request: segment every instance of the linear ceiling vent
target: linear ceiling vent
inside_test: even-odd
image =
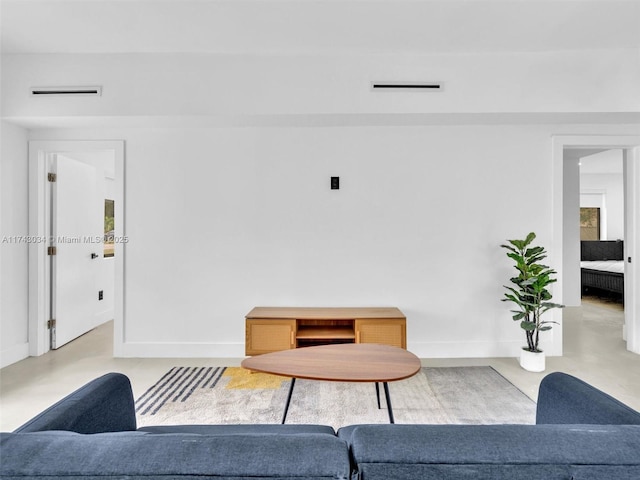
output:
[[[443,84],[439,82],[429,83],[391,83],[373,82],[371,87],[375,90],[410,90],[433,91],[440,91],[444,88]]]
[[[81,86],[79,87],[35,87],[31,88],[31,95],[36,96],[101,96],[102,92],[102,86]]]

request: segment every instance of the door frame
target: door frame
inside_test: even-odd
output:
[[[49,269],[46,252],[48,232],[49,199],[47,193],[47,156],[54,153],[91,152],[113,151],[115,163],[114,193],[116,225],[114,235],[116,239],[125,239],[124,194],[124,162],[125,148],[124,141],[29,141],[29,236],[31,240],[29,246],[29,319],[28,324],[29,356],[39,356],[49,351],[49,336],[47,326],[49,311],[48,295],[50,287]],[[122,347],[123,340],[124,310],[124,242],[115,242],[114,325],[114,356]]]
[[[640,284],[640,222],[638,218],[640,214],[640,135],[559,135],[552,138],[553,177],[554,181],[553,192],[554,203],[553,214],[553,245],[556,268],[559,278],[563,280],[564,226],[564,148],[591,148],[620,149],[624,150],[625,186],[625,257],[631,257],[633,261],[625,264],[625,322],[627,350],[640,354],[640,297],[635,286]],[[554,337],[555,354],[561,355],[563,328],[553,329]],[[563,282],[559,281],[554,288],[554,295],[562,303],[563,295]],[[562,326],[562,310],[557,313]]]

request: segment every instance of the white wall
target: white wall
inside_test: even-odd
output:
[[[640,107],[640,68],[637,49],[537,53],[430,55],[268,55],[144,54],[114,55],[3,55],[3,116],[15,119],[35,117],[88,117],[81,125],[111,117],[176,117],[209,115],[227,122],[237,120],[236,116],[323,115],[347,114],[352,115],[461,113],[465,114],[531,112],[637,112]],[[30,86],[103,85],[102,97],[44,98],[28,95]],[[440,81],[446,86],[442,92],[371,92],[372,81]]]
[[[550,264],[556,266],[559,260],[552,248],[553,180],[550,150],[552,133],[630,132],[635,127],[486,126],[440,127],[224,128],[49,130],[32,131],[29,138],[44,140],[119,138],[126,140],[125,185],[125,235],[131,240],[125,246],[125,318],[121,354],[125,356],[243,356],[245,314],[255,305],[395,305],[408,316],[408,346],[421,357],[514,356],[522,343],[522,332],[509,316],[508,305],[499,301],[513,269],[499,244],[533,230],[550,252]],[[549,353],[560,352],[553,333],[542,342]],[[341,191],[329,190],[329,177],[341,176]],[[520,181],[525,170],[528,182]]]
[[[449,127],[394,127],[150,129],[33,132],[40,139],[92,137],[123,138],[127,141],[126,182],[125,267],[126,302],[124,356],[243,356],[245,314],[255,305],[391,305],[400,307],[408,317],[408,348],[423,357],[514,356],[522,343],[522,333],[500,298],[513,268],[499,244],[535,230],[540,243],[549,247],[552,239],[551,159],[549,151],[553,126],[473,126]],[[329,190],[329,177],[341,176],[341,190]],[[528,171],[528,182],[520,182],[522,170]],[[552,335],[544,347],[552,351]]]
[[[394,305],[408,316],[408,347],[422,357],[515,356],[524,336],[500,299],[513,269],[499,244],[534,230],[540,243],[548,247],[552,266],[562,261],[552,249],[554,205],[553,201],[552,134],[621,134],[637,132],[637,125],[554,125],[547,122],[566,113],[622,114],[640,109],[640,68],[637,50],[480,55],[372,56],[62,55],[7,56],[3,61],[3,116],[28,125],[106,127],[33,129],[30,140],[125,139],[125,203],[125,315],[120,353],[126,356],[242,356],[244,351],[244,315],[255,305]],[[30,85],[104,85],[103,97],[35,99],[27,94]],[[370,81],[433,80],[445,82],[444,93],[370,92]],[[542,341],[547,352],[558,354],[562,347],[552,333]],[[329,190],[329,176],[341,176],[341,191]],[[499,124],[511,115],[520,113],[521,126]]]
[[[0,132],[1,151],[0,156],[0,210],[0,368],[28,356],[28,244],[26,238],[28,234],[27,205],[27,130],[2,121]]]

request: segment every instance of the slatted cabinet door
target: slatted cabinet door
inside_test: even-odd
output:
[[[403,319],[355,319],[355,325],[356,343],[367,343],[384,344],[406,349],[406,321]]]
[[[250,356],[295,348],[296,344],[295,342],[296,320],[284,319],[246,319],[246,334],[245,355]]]

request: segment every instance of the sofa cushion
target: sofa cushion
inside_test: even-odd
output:
[[[109,373],[91,381],[39,414],[17,429],[14,433],[21,433],[52,430],[66,430],[81,433],[97,433],[136,430],[136,422],[134,400],[129,379],[124,375],[117,373]]]
[[[189,477],[194,478],[212,477],[229,480],[250,477],[288,479],[347,479],[350,473],[348,451],[345,443],[334,436],[323,434],[304,434],[274,435],[268,434],[216,435],[172,434],[156,435],[144,432],[124,432],[89,435],[50,431],[46,432],[0,434],[0,447],[3,453],[0,474],[2,479],[56,477],[94,479],[121,478],[136,479]]]
[[[296,424],[229,424],[227,425],[168,425],[141,427],[138,431],[156,434],[173,433],[185,433],[215,435],[234,435],[257,434],[292,434],[313,433],[320,434],[335,435],[335,431],[332,426]]]
[[[390,478],[399,479],[446,479],[453,478],[500,479],[524,478],[533,479],[597,479],[640,479],[640,426],[570,425],[362,425],[338,434],[342,437],[350,436],[350,450],[363,480]]]
[[[539,389],[536,419],[536,424],[593,424],[616,425],[640,425],[640,413],[607,394],[577,378],[561,372],[556,372],[548,375],[542,380]]]

